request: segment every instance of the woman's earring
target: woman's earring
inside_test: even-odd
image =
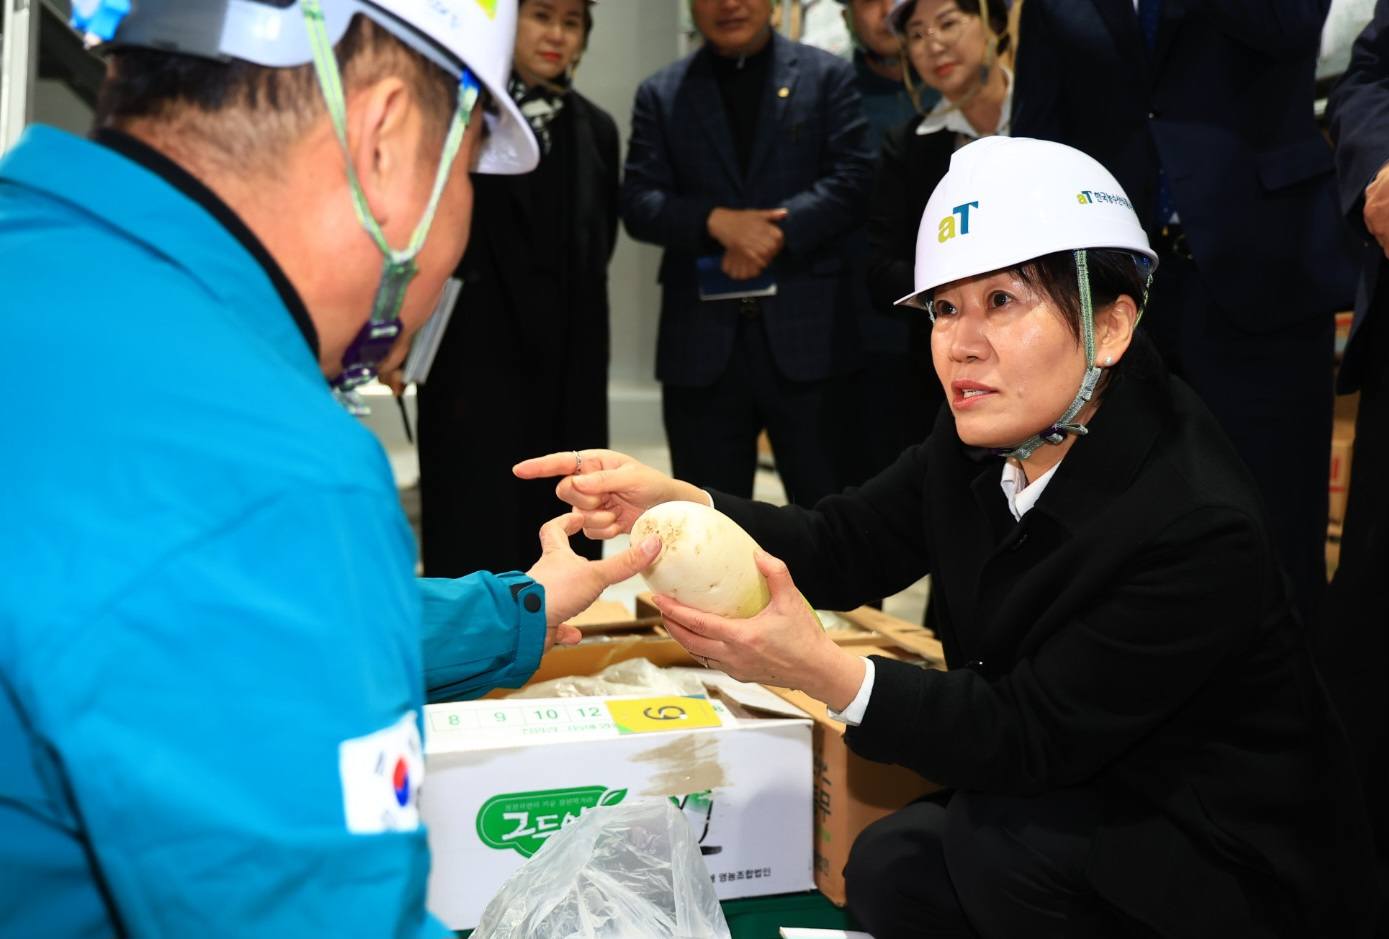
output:
[[[1114,362],[1113,356],[1108,356],[1105,361],[1105,366],[1108,367],[1112,366]]]

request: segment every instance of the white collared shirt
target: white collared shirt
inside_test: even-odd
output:
[[[1055,474],[1060,462],[1029,484],[1020,464],[1005,460],[1000,479],[1000,486],[1007,501],[1010,512],[1016,520],[1020,520],[1036,503]],[[829,717],[850,726],[857,726],[862,722],[871,695],[875,677],[875,667],[871,659],[864,657],[866,672],[863,682],[856,696],[843,711],[829,710]]]
[[[944,130],[950,130],[974,139],[982,136],[969,122],[961,110],[942,97],[931,111],[925,115],[916,130],[916,134],[922,136]],[[1005,78],[1006,90],[1002,104],[998,124],[993,133],[999,135],[1006,135],[1010,122],[1013,91],[1013,77],[1009,68],[998,66]]]
[[[1020,465],[1012,461],[1005,461],[1000,480],[1000,486],[1008,502],[1009,511],[1018,522],[1035,504],[1060,465],[1060,461],[1029,484]]]

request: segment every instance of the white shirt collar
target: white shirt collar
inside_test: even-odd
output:
[[[1014,462],[1005,460],[1000,481],[1000,485],[1007,500],[1009,509],[1015,520],[1020,520],[1035,504],[1061,464],[1058,462],[1029,485],[1021,467]]]
[[[981,135],[972,126],[961,111],[942,96],[930,112],[926,114],[916,129],[916,135],[925,135],[942,130],[948,130],[965,135],[971,138],[977,138]],[[1011,72],[1006,66],[998,65],[1005,78],[1006,89],[998,124],[993,132],[998,135],[1006,134],[1010,122],[1013,91],[1013,77]]]

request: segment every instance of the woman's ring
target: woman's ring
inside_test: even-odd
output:
[[[581,472],[582,462],[582,458],[578,450],[574,450],[573,453],[575,460],[575,464],[573,472],[573,475],[577,475]]]

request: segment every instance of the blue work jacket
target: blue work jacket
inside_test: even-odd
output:
[[[375,438],[336,404],[319,369],[313,328],[279,268],[229,208],[170,162],[163,174],[109,147],[36,125],[0,163],[0,315],[13,389],[0,468],[0,936],[448,936],[424,908],[429,849],[417,814],[422,707],[428,697],[464,697],[523,682],[539,662],[545,630],[542,588],[517,574],[432,582],[414,578],[415,549],[386,459]]]

